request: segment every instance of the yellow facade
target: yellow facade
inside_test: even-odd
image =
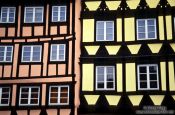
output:
[[[116,69],[117,75],[117,92],[122,92],[123,90],[123,72],[122,65],[123,64],[120,63],[116,64],[116,67],[117,71]]]
[[[167,40],[172,40],[172,17],[169,15],[167,15],[166,18],[166,24],[167,36]]]
[[[169,83],[170,91],[175,91],[175,77],[174,66],[174,62],[168,62],[168,65],[169,69],[168,67],[169,73]]]
[[[94,81],[94,64],[83,64],[82,67],[82,90],[85,91],[93,91],[94,89],[94,85],[93,87]]]
[[[162,90],[165,91],[166,91],[166,67],[165,62],[160,62],[160,66],[161,76],[161,80]]]
[[[125,18],[125,39],[126,43],[128,41],[135,41],[135,18]],[[131,30],[132,30],[132,31],[131,32]]]
[[[135,63],[126,63],[126,91],[128,92],[132,91],[136,91],[136,76]]]
[[[83,40],[81,41],[86,42],[94,42],[94,19],[84,19],[83,22]]]

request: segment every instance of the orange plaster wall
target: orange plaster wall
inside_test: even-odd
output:
[[[66,71],[66,64],[58,64],[58,75],[65,75]]]
[[[68,73],[71,74],[72,64],[72,42],[69,42],[69,52],[68,65]],[[77,50],[74,51],[77,52]]]
[[[31,36],[32,34],[32,27],[23,27],[23,31],[22,35],[25,36]]]
[[[67,34],[67,26],[60,26],[60,34]]]
[[[18,23],[17,34],[18,38],[20,35],[20,31],[21,27],[20,29],[21,19],[21,6],[19,6],[18,9]]]
[[[15,44],[14,50],[13,63],[13,70],[12,77],[16,77],[17,67],[17,63],[19,58],[18,57],[19,48],[19,44]]]
[[[48,115],[57,115],[57,109],[47,109],[47,111]]]
[[[48,64],[47,66],[47,59],[49,58],[48,55],[48,47],[49,47],[48,43],[44,43],[44,47],[43,50],[44,48],[43,55],[43,69],[42,67],[43,71],[43,76],[46,76],[47,68]]]
[[[17,89],[17,85],[13,85],[12,92],[12,106],[15,106],[16,102],[16,95],[17,91],[16,93]]]
[[[10,77],[11,75],[11,73],[12,69],[11,71],[12,67],[11,65],[7,65],[5,66],[4,67],[4,73],[3,77]]]
[[[48,75],[56,75],[56,64],[49,64],[48,70],[49,68]]]
[[[29,73],[29,65],[20,65],[19,68],[19,77],[28,77]]]
[[[8,36],[10,37],[14,37],[15,35],[15,28],[8,28]]]
[[[60,115],[70,115],[70,109],[60,109]]]
[[[43,26],[37,26],[35,27],[34,28],[34,34],[35,36],[39,36],[43,35]]]
[[[31,65],[31,76],[40,76],[41,72],[41,65]]]
[[[10,115],[11,113],[11,111],[0,111],[0,115]]]
[[[49,26],[48,28],[49,18],[49,4],[47,4],[46,17],[46,23],[45,34],[48,35],[48,30]]]
[[[41,110],[30,110],[30,115],[39,115]]]
[[[50,31],[51,29],[50,34],[52,35],[56,35],[57,33],[57,26],[51,26],[50,29],[51,27]]]
[[[42,84],[42,100],[41,104],[44,105],[46,104],[45,99],[46,101],[46,84]],[[47,98],[47,100],[48,100],[48,99]]]
[[[0,37],[4,37],[5,35],[5,28],[0,28]]]
[[[19,115],[27,115],[27,110],[18,110],[17,113]]]
[[[2,68],[4,67],[0,66],[0,79],[2,76]]]

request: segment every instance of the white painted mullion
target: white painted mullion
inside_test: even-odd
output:
[[[4,49],[4,61],[6,61],[7,50],[7,46],[5,46]]]
[[[30,59],[31,63],[33,60],[32,61],[33,56],[33,46],[31,46]]]
[[[107,71],[107,67],[104,67],[104,89],[107,89],[107,73],[106,75]]]
[[[58,8],[58,20],[59,22],[61,18],[60,17],[61,12],[60,14],[61,10],[60,6],[59,5]]]
[[[10,8],[7,8],[7,17],[6,22],[9,22],[9,18]]]
[[[61,87],[60,86],[56,87],[58,88],[58,98],[57,103],[60,104],[60,100],[62,99],[60,99]]]
[[[147,21],[149,20],[145,19],[145,33],[146,37],[145,35],[146,39],[148,39],[148,25]]]
[[[0,103],[1,105],[2,95],[2,88],[0,88]]]
[[[104,41],[106,41],[106,23],[108,22],[104,22]]]
[[[145,66],[147,67],[147,89],[150,89],[150,77],[149,70],[149,66]]]
[[[29,89],[28,102],[29,106],[31,103],[31,86]]]
[[[33,22],[35,22],[35,8],[33,8]]]

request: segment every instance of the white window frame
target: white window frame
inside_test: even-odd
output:
[[[24,23],[43,23],[44,11],[44,7],[25,7],[24,16]],[[32,22],[26,22],[26,12],[27,14],[26,9],[28,8],[32,8],[33,9],[33,13]],[[38,22],[35,21],[35,17],[36,11],[35,13],[36,8],[41,8],[42,10],[42,20]]]
[[[149,18],[147,19],[137,19],[137,40],[150,40],[157,39],[157,29],[156,25],[157,27],[156,18]],[[154,20],[154,22],[155,26],[154,24],[155,34],[154,33],[155,37],[156,38],[149,38],[148,35],[148,20]],[[139,21],[145,21],[145,26],[144,24],[145,28],[145,38],[139,38],[139,28],[138,30],[139,26],[138,25]]]
[[[16,7],[1,7],[1,14],[0,19],[0,23],[15,23],[16,10]],[[6,22],[2,22],[2,10],[3,8],[7,8],[8,9],[7,12],[7,18]],[[14,18],[13,22],[9,22],[9,18],[10,8],[14,8],[14,17],[12,18]]]
[[[98,21],[96,23],[96,41],[114,41],[114,21]],[[112,40],[107,40],[106,35],[107,35],[106,30],[106,23],[108,22],[112,22],[113,26],[112,29],[113,27],[112,34],[113,32]],[[98,31],[97,33],[98,29],[98,23],[102,23],[103,22],[104,24],[104,39],[103,40],[99,40],[98,37]]]
[[[69,86],[67,85],[60,85],[56,86],[58,85],[52,85],[54,86],[49,86],[49,98],[48,102],[49,100],[49,105],[69,105]],[[68,95],[67,99],[68,97],[68,99],[67,103],[60,103],[60,97],[61,99],[60,95],[61,91],[60,93],[62,87],[64,87],[68,88],[68,93],[67,91]],[[58,88],[58,93],[57,91],[58,94],[58,98],[57,96],[58,102],[56,103],[52,103],[50,102],[51,96],[51,88],[54,87]]]
[[[66,45],[64,44],[51,44],[51,52],[50,50],[51,54],[50,57],[50,61],[65,61],[66,49]],[[57,59],[55,60],[52,59],[52,54],[53,56],[52,51],[52,46],[57,46]],[[60,45],[64,45],[64,59],[59,59],[60,52],[59,54]]]
[[[5,48],[4,53],[3,59],[4,57],[3,61],[0,61],[1,62],[12,62],[13,56],[13,46],[3,46],[1,45],[0,47],[4,47]],[[9,61],[6,60],[7,54],[7,47],[11,47],[12,49],[11,56],[11,60]]]
[[[98,91],[103,90],[115,90],[115,66],[96,66],[96,81],[95,80],[96,84],[96,90],[100,90]],[[97,74],[98,73],[97,70],[98,72],[98,67],[104,67],[105,68],[104,71],[104,88],[98,88],[98,83],[97,79],[98,75]],[[113,88],[107,88],[107,67],[112,67],[113,69]]]
[[[21,61],[24,62],[41,62],[42,54],[41,56],[42,52],[42,46],[40,45],[25,45],[23,46],[22,47],[22,56]],[[37,47],[35,46],[40,47],[40,60],[38,61],[34,61],[32,60],[33,56],[33,47]],[[31,47],[30,57],[30,61],[24,61],[23,59],[24,47]]]
[[[67,11],[67,7],[65,6],[52,6],[52,18],[52,22],[66,22],[67,16],[66,17]],[[65,20],[63,21],[60,20],[60,11],[61,7],[65,7]],[[58,9],[58,20],[56,21],[53,20],[53,16],[54,18],[53,14],[54,10],[53,9],[56,7],[58,7],[59,11]]]
[[[0,106],[9,106],[10,102],[10,100],[11,94],[10,96],[11,92],[11,88],[9,87],[0,87]],[[2,104],[1,102],[2,100],[2,92],[3,94],[2,89],[5,88],[9,88],[9,93],[8,91],[9,98],[3,98],[4,99],[8,99],[8,104]]]
[[[38,86],[21,86],[20,89],[19,100],[19,106],[34,106],[39,105],[40,99],[40,87]],[[36,104],[31,104],[31,89],[33,88],[38,88],[38,103]],[[28,100],[28,103],[26,104],[22,104],[20,103],[21,101],[21,95],[22,91],[21,93],[22,89],[23,88],[28,88],[29,90],[28,94],[29,94],[27,98],[24,98]],[[22,97],[22,99],[23,99],[23,98]]]
[[[158,73],[159,69],[158,71],[158,65],[156,64],[139,64],[141,65],[137,65],[137,78],[138,86],[138,90],[159,90],[159,71]],[[154,81],[152,80],[150,80],[150,78],[149,74],[150,76],[149,69],[150,66],[156,66],[157,72],[157,80],[154,80],[157,81],[157,88],[150,88],[150,81]],[[147,78],[147,88],[140,88],[140,75],[139,71],[140,69],[139,68],[141,67],[146,67],[147,74],[146,72]]]

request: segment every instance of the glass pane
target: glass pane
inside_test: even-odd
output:
[[[68,87],[61,87],[61,92],[68,92]]]
[[[155,38],[155,32],[149,32],[148,34],[148,38]]]
[[[56,22],[58,21],[58,17],[53,17],[53,20],[51,21]]]
[[[23,61],[30,61],[30,57],[23,57]]]
[[[59,55],[59,60],[64,60],[64,55]]]
[[[104,29],[104,22],[97,22],[97,28],[100,29]]]
[[[145,26],[145,20],[138,20],[138,26]]]
[[[146,38],[145,33],[139,33],[138,35],[138,39],[139,38],[141,39]]]
[[[113,80],[113,75],[109,74],[107,76],[107,81],[113,81],[114,79]]]
[[[28,99],[21,99],[20,104],[28,104]]]
[[[28,98],[28,93],[24,94],[21,94],[21,98]]]
[[[50,101],[50,103],[58,103],[58,99],[56,98],[51,98]]]
[[[62,93],[61,92],[60,97],[68,97],[68,93]]]
[[[31,99],[31,104],[38,104],[38,99]]]
[[[59,49],[62,50],[64,50],[64,45],[59,45]]]
[[[98,35],[104,35],[104,29],[98,29],[97,32]]]
[[[150,84],[150,88],[157,88],[158,86],[157,87],[157,82],[155,82],[151,81]]]
[[[11,56],[11,52],[6,52],[6,56],[10,57]]]
[[[139,73],[146,73],[146,67],[139,67]]]
[[[11,57],[6,57],[6,61],[11,61]]]
[[[51,87],[51,92],[58,92],[58,88],[56,87]]]
[[[157,73],[157,67],[155,66],[150,66],[149,68],[149,72],[152,73]]]
[[[155,25],[154,22],[154,20],[149,20],[147,21],[148,25]]]
[[[97,88],[104,88],[104,83],[97,83]]]
[[[113,88],[113,82],[107,82],[107,88]]]
[[[104,81],[104,75],[98,75],[97,80],[98,81]]]
[[[97,67],[97,74],[100,75],[104,75],[104,67]]]
[[[31,98],[38,98],[38,94],[31,94]]]
[[[9,98],[9,93],[5,93],[1,95],[1,98]]]
[[[24,47],[24,51],[27,52],[25,51],[30,52],[31,52],[31,47]]]
[[[113,28],[113,22],[107,22],[106,24],[106,28]]]
[[[4,57],[0,57],[0,61],[4,61]]]
[[[150,74],[150,80],[157,80],[157,74]]]
[[[58,97],[58,93],[52,93],[51,92],[50,97]]]
[[[153,26],[148,26],[148,32],[154,32],[155,31],[155,27]]]
[[[1,104],[8,104],[8,101],[10,100],[6,99],[1,99]]]
[[[39,90],[39,88],[33,88],[32,87],[31,92],[38,92]]]
[[[145,33],[145,27],[138,27],[138,32],[141,33]]]
[[[22,92],[29,92],[29,88],[22,88]]]
[[[32,57],[32,61],[40,61],[40,56],[35,56],[37,57]]]
[[[66,98],[61,98],[60,101],[60,103],[68,103],[68,99]]]
[[[147,82],[140,82],[140,88],[147,88]]]
[[[106,36],[106,40],[113,40],[113,34],[107,34]]]
[[[0,52],[4,51],[5,49],[5,47],[0,47]]]
[[[147,75],[145,74],[140,74],[140,80],[147,80]]]
[[[104,40],[104,35],[97,35],[97,40]]]

